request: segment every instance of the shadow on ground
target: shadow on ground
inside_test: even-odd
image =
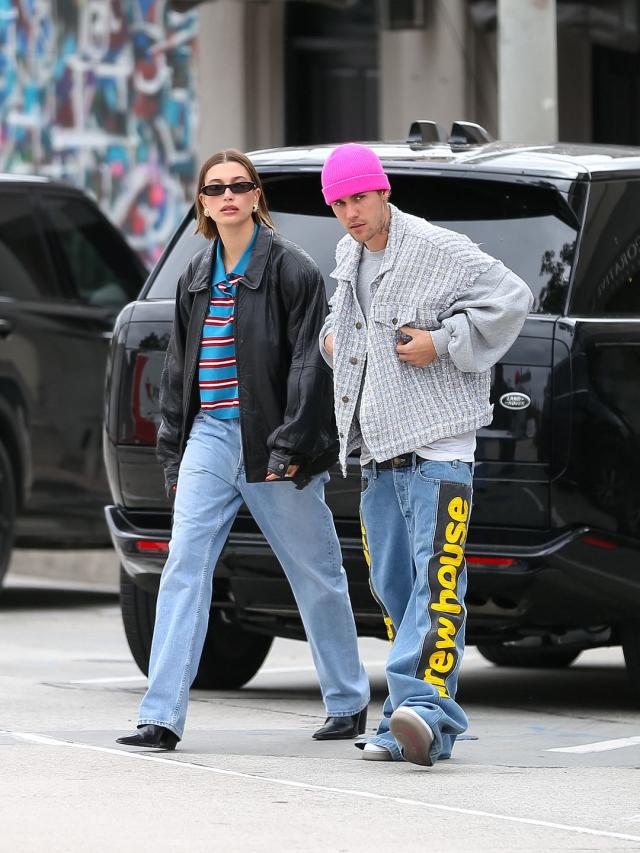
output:
[[[118,594],[100,592],[57,589],[51,588],[9,587],[0,590],[0,612],[19,610],[73,609],[85,607],[100,606],[108,606],[118,604],[119,598]]]

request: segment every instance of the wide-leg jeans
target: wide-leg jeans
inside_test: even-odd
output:
[[[466,573],[464,550],[472,498],[472,466],[466,462],[421,460],[414,455],[412,467],[381,469],[373,463],[362,471],[361,513],[365,551],[369,563],[372,592],[380,604],[392,643],[386,667],[389,693],[377,733],[369,742],[388,748],[394,760],[402,760],[401,749],[388,728],[392,712],[402,706],[413,708],[431,727],[434,737],[431,753],[432,760],[449,758],[456,737],[468,727],[467,717],[455,699],[458,676],[464,650]]]
[[[329,475],[317,475],[303,490],[297,490],[292,482],[280,481],[248,484],[244,474],[239,419],[221,420],[199,412],[195,419],[180,467],[169,555],[161,577],[150,663],[148,689],[141,703],[138,725],[153,723],[163,726],[182,738],[185,724],[189,689],[196,675],[208,625],[214,570],[236,515],[243,500],[262,531],[287,576],[300,611],[320,683],[327,716],[350,716],[362,710],[369,702],[369,683],[359,656],[355,624],[339,544],[331,513],[324,500],[324,487]]]

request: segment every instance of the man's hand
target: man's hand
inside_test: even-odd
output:
[[[417,367],[425,367],[437,358],[437,354],[429,331],[415,329],[408,326],[404,326],[399,330],[407,335],[411,336],[412,340],[407,343],[397,343],[396,348],[400,360]]]
[[[297,472],[300,466],[298,465],[290,465],[287,470],[285,478],[290,478],[294,476]],[[266,481],[270,481],[283,479],[277,475],[273,473],[269,473],[266,478]]]
[[[323,344],[326,351],[330,356],[333,356],[334,348],[334,335],[331,333],[324,338]]]

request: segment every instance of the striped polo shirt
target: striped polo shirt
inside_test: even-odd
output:
[[[246,271],[259,229],[256,223],[252,238],[243,255],[230,273],[226,273],[222,258],[222,242],[218,240],[212,279],[212,284],[208,313],[203,325],[199,361],[199,383],[201,410],[219,419],[239,418],[238,384],[234,330],[236,292],[238,283]]]

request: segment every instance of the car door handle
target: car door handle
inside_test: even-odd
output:
[[[12,332],[14,327],[13,323],[9,320],[5,318],[0,318],[0,338],[4,338],[8,336]]]

